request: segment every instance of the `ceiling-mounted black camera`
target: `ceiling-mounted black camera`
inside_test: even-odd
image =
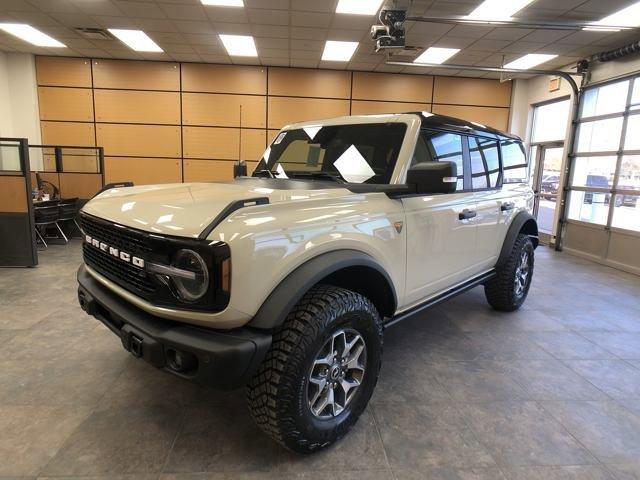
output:
[[[383,49],[396,48],[405,48],[405,32],[404,23],[406,19],[406,10],[383,10],[380,11],[379,19],[382,25],[373,25],[371,28],[371,38],[376,41],[376,53]]]

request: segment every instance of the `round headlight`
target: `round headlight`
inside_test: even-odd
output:
[[[194,273],[195,277],[190,279],[179,277],[172,277],[172,281],[180,297],[184,300],[193,302],[198,300],[204,296],[208,289],[209,283],[209,278],[207,266],[201,256],[193,250],[186,249],[182,249],[175,254],[172,263],[174,267]]]

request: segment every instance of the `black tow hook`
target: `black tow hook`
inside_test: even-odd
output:
[[[138,358],[142,357],[143,351],[143,340],[139,337],[134,334],[131,334],[130,339],[130,351],[133,356]]]

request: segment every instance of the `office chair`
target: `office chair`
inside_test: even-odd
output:
[[[74,223],[77,229],[81,232],[81,228],[77,222],[76,217],[78,209],[78,200],[80,200],[76,197],[74,198],[64,199],[60,200],[58,204],[59,210],[59,216],[58,221],[64,225],[65,223],[70,221]]]
[[[43,235],[48,227],[54,225],[55,225],[67,244],[68,240],[58,223],[59,217],[59,209],[58,205],[59,201],[52,201],[42,202],[38,205],[34,206],[34,215],[35,231],[37,236],[47,249],[48,247]],[[42,233],[40,230],[42,227]]]

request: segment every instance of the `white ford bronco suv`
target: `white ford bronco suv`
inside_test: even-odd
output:
[[[108,189],[87,203],[81,212],[84,262],[78,272],[80,306],[118,335],[125,349],[155,366],[186,379],[227,389],[247,385],[248,404],[255,421],[266,433],[286,447],[299,452],[311,452],[332,444],[351,428],[368,403],[379,376],[384,329],[477,285],[484,285],[487,301],[498,311],[518,310],[528,294],[539,232],[531,211],[534,194],[527,183],[525,155],[521,139],[478,124],[424,112],[387,115],[353,116],[285,126],[271,143],[252,176],[225,183],[192,183]]]

